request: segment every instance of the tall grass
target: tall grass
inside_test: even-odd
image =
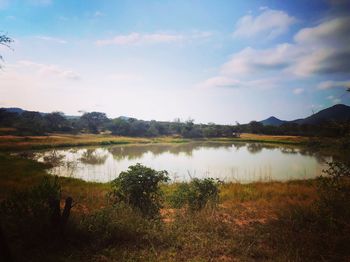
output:
[[[59,178],[61,199],[71,195],[76,203],[72,210],[64,237],[56,239],[51,233],[45,214],[47,209],[43,209],[35,215],[31,206],[22,216],[13,218],[14,212],[3,212],[2,218],[5,234],[10,244],[11,250],[18,261],[241,261],[348,261],[350,257],[349,250],[349,220],[348,213],[331,213],[330,204],[338,207],[332,210],[350,210],[346,201],[339,201],[339,195],[327,200],[327,208],[323,207],[322,196],[333,196],[333,187],[324,187],[322,192],[318,180],[242,184],[236,183],[225,183],[219,186],[220,201],[216,207],[208,206],[190,213],[185,204],[179,208],[172,207],[172,197],[181,184],[162,184],[160,188],[164,192],[165,206],[160,211],[161,216],[156,219],[148,219],[136,210],[127,205],[109,201],[108,192],[112,189],[110,184],[89,183],[75,179]],[[0,171],[1,200],[10,199],[14,189],[19,192],[36,190],[45,173],[45,166],[30,160],[0,154]],[[18,203],[32,203],[27,199],[33,199],[30,193],[18,193],[24,198]]]

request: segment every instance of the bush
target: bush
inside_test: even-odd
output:
[[[178,187],[174,193],[171,198],[171,203],[175,208],[179,208],[184,206],[188,206],[190,210],[194,211],[202,209],[209,204],[215,207],[219,200],[219,186],[222,182],[217,179],[209,178],[202,179],[194,178],[188,183],[181,183]]]
[[[313,205],[292,205],[286,210],[281,210],[277,220],[273,224],[269,226],[269,233],[274,237],[272,245],[273,247],[281,250],[281,252],[290,252],[291,260],[296,261],[349,261],[350,253],[350,223],[350,169],[348,165],[338,162],[328,163],[328,169],[324,170],[324,174],[317,181],[318,198]]]
[[[24,250],[29,248],[25,246],[31,246],[32,248],[36,245],[39,246],[46,241],[52,241],[52,233],[50,220],[51,214],[51,210],[49,204],[49,199],[60,199],[61,192],[61,188],[57,177],[53,178],[49,177],[44,177],[40,184],[23,192],[14,192],[6,199],[0,203],[0,209],[1,225],[11,245]]]
[[[167,171],[157,171],[141,165],[140,163],[129,167],[128,171],[120,173],[119,177],[112,181],[112,195],[116,202],[123,202],[140,211],[145,216],[153,218],[159,215],[159,211],[162,206],[163,199],[163,195],[160,189],[160,184],[169,181],[169,179]]]
[[[350,167],[344,163],[338,162],[332,162],[328,164],[328,169],[323,171],[326,175],[321,176],[318,181],[319,196],[319,200],[317,204],[318,210],[322,216],[327,222],[329,225],[336,226],[340,226],[345,223],[345,225],[350,217]]]
[[[156,233],[153,232],[153,228],[157,228],[158,224],[144,218],[140,212],[138,212],[131,207],[122,203],[119,204],[105,207],[95,212],[84,217],[80,222],[80,230],[86,234],[85,238],[90,239],[94,246],[97,247],[106,246],[118,243],[119,244],[130,242],[135,243],[139,243],[143,242],[147,235],[151,235],[155,237]]]

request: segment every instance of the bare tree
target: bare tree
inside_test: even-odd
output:
[[[12,38],[8,37],[7,34],[0,34],[0,44],[1,46],[5,46],[11,49],[11,45],[10,47],[11,43],[13,43],[14,42]],[[1,54],[0,55],[0,60],[3,60],[3,58]],[[0,67],[1,69],[1,64]]]

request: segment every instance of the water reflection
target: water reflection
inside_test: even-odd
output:
[[[83,155],[79,158],[80,162],[84,163],[85,164],[96,165],[100,165],[104,164],[107,158],[108,158],[108,154],[107,154],[103,152],[98,152],[97,149],[86,149],[86,151],[81,154]]]
[[[191,177],[215,177],[226,180],[245,182],[275,180],[301,179],[314,177],[320,174],[325,162],[330,159],[319,152],[313,152],[301,147],[256,143],[247,143],[237,142],[233,143],[193,142],[192,143],[168,144],[115,145],[111,146],[49,150],[37,152],[33,154],[38,161],[55,163],[50,172],[57,175],[75,177],[90,181],[106,182],[115,178],[120,172],[125,170],[131,165],[139,163],[149,166],[158,170],[167,170],[173,179],[182,180],[187,180]]]
[[[208,142],[203,142],[201,143],[192,143],[170,144],[149,144],[137,145],[115,146],[111,147],[107,149],[113,156],[114,159],[119,160],[132,160],[142,158],[146,154],[150,153],[155,156],[159,156],[165,153],[169,153],[175,155],[183,154],[191,158],[193,151],[198,150],[202,148],[231,148],[233,144],[228,144]]]

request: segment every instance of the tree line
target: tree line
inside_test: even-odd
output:
[[[132,136],[151,137],[173,135],[179,135],[186,138],[213,137],[230,137],[235,131],[235,127],[231,125],[218,125],[213,123],[205,124],[195,124],[193,118],[186,121],[181,121],[177,119],[171,122],[159,121],[152,120],[150,121],[139,120],[134,118],[122,117],[111,119],[107,117],[105,113],[97,112],[88,112],[79,117],[66,117],[62,112],[54,112],[46,114],[30,111],[25,111],[21,113],[11,112],[5,109],[0,109],[0,127],[5,128],[12,128],[11,132],[20,135],[42,135],[55,132],[76,134],[79,133],[91,133],[95,134],[106,133],[123,136]]]
[[[60,112],[54,112],[46,114],[32,111],[15,112],[11,112],[5,109],[0,109],[0,133],[8,132],[18,135],[43,135],[54,132],[75,134],[82,133],[91,133],[96,134],[105,133],[123,136],[146,137],[168,136],[177,135],[186,138],[219,137],[227,137],[238,136],[242,133],[247,133],[277,135],[323,136],[334,137],[343,137],[350,134],[350,123],[330,121],[317,124],[300,124],[289,122],[283,124],[279,126],[269,126],[264,125],[260,122],[255,121],[242,125],[238,123],[234,125],[221,125],[213,123],[203,124],[195,124],[193,119],[189,119],[185,122],[178,119],[170,122],[153,120],[149,121],[139,120],[134,118],[122,117],[111,119],[107,117],[105,113],[97,112],[88,112],[79,117],[68,117]]]

